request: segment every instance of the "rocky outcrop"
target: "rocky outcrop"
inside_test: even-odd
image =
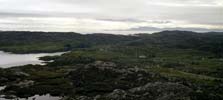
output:
[[[140,98],[139,100],[151,99],[152,100],[189,100],[189,96],[190,92],[192,92],[193,91],[189,88],[183,85],[175,83],[165,82],[164,83],[160,82],[156,82],[154,83],[149,83],[143,86],[134,88],[129,90],[130,93],[133,94],[134,94]]]
[[[97,62],[84,66],[74,71],[73,71],[69,74],[69,78],[73,81],[73,84],[76,89],[76,92],[82,94],[97,93],[104,93],[111,92],[115,89],[121,89],[125,90],[139,86],[144,85],[149,82],[153,82],[157,80],[162,78],[160,76],[153,73],[148,72],[145,70],[137,68],[130,68],[117,66],[116,64],[109,62],[101,62],[97,61]]]
[[[82,99],[79,98],[81,97],[76,97],[76,99],[74,100],[188,100],[190,99],[189,96],[191,89],[183,85],[175,83],[166,82],[166,79],[156,74],[137,67],[120,67],[114,63],[97,61],[97,62],[81,67],[76,70],[71,72],[69,75],[69,77],[73,82],[76,92],[74,95],[82,95],[82,97],[81,96]],[[83,97],[87,99],[83,99]]]
[[[34,83],[34,81],[30,80],[25,80],[16,84],[13,85],[20,87],[21,88],[32,86]]]
[[[114,90],[110,93],[103,95],[97,95],[94,97],[80,96],[75,98],[74,100],[191,100],[190,96],[189,96],[192,91],[191,89],[185,86],[175,83],[163,82],[165,83],[158,82],[154,82],[156,83],[149,83],[143,86],[138,87],[127,90],[117,89]]]

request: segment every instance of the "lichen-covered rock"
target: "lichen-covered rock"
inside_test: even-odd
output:
[[[106,94],[106,98],[112,99],[115,100],[126,99],[127,98],[127,94],[126,91],[118,89],[115,89],[111,94],[110,92],[107,96]]]
[[[77,96],[73,97],[64,97],[60,100],[94,100],[90,97],[84,96]]]
[[[125,91],[125,90],[116,89],[112,92],[108,94],[104,95],[99,98],[95,99],[98,100],[190,100],[190,98],[189,96],[192,91],[191,89],[185,86],[178,84],[174,83],[170,83],[166,82],[164,83],[158,82],[154,82],[156,83],[149,83],[143,86],[138,87],[131,89]]]
[[[187,100],[191,99],[189,97],[190,92],[192,92],[193,91],[189,88],[185,86],[180,84],[174,83],[165,82],[165,83],[160,82],[156,82],[154,83],[149,83],[143,86],[134,88],[129,90],[130,93],[135,95],[139,97],[139,100],[144,100],[148,99],[155,100]]]
[[[21,82],[20,82],[14,85],[19,87],[22,88],[32,86],[34,83],[34,81],[30,80],[25,80]]]
[[[88,94],[88,95],[92,93],[92,94],[96,93],[97,94],[102,94],[111,92],[116,89],[121,89],[125,90],[143,85],[147,84],[145,83],[156,81],[157,79],[161,80],[161,77],[158,75],[136,67],[137,68],[130,68],[118,66],[115,64],[114,63],[97,61],[97,62],[83,66],[83,67],[77,69],[77,70],[70,72],[69,77],[73,82],[73,84],[76,90],[76,93],[79,94],[83,95],[84,94]]]
[[[79,99],[75,98],[74,100],[191,100],[190,95],[190,94],[192,91],[191,89],[183,85],[177,84],[178,83],[162,82],[157,82],[153,83],[149,83],[143,86],[133,88],[128,90],[116,89],[109,93],[102,95],[98,95],[94,97],[84,97],[84,99]]]

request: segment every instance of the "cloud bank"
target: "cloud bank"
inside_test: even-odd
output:
[[[223,0],[46,0],[42,1],[38,0],[0,0],[0,30],[11,30],[44,31],[70,31],[91,33],[92,32],[109,32],[121,30],[124,31],[160,31],[166,29],[177,29],[181,30],[202,31],[223,31]]]

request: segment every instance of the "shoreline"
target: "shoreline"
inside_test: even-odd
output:
[[[8,52],[0,51],[0,57],[3,56],[1,57],[5,58],[0,61],[0,67],[3,68],[8,68],[20,66],[29,65],[29,64],[36,65],[36,64],[39,65],[44,65],[46,61],[40,59],[41,57],[48,56],[57,56],[61,55],[65,53],[66,53],[68,52],[63,52],[47,53],[31,54],[16,54]]]

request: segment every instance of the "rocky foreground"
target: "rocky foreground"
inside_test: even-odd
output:
[[[113,63],[107,62],[96,62],[96,63],[88,65],[82,68],[78,69],[74,71],[69,74],[71,79],[73,80],[73,85],[74,85],[76,89],[76,93],[82,95],[86,95],[84,96],[76,97],[77,99],[84,100],[149,100],[147,99],[156,100],[180,100],[178,99],[186,100],[190,100],[189,93],[191,93],[191,89],[183,85],[176,83],[167,82],[165,78],[161,76],[136,67],[134,68],[120,68]],[[163,78],[162,80],[157,80],[160,79]]]
[[[191,100],[193,91],[189,86],[187,86],[182,82],[175,82],[178,80],[169,79],[166,77],[150,71],[141,68],[135,67],[126,67],[128,66],[121,67],[111,62],[96,61],[96,62],[88,64],[83,66],[81,65],[77,67],[66,69],[68,72],[63,78],[69,80],[70,87],[66,90],[62,89],[50,81],[46,84],[51,84],[51,87],[43,86],[41,88],[41,80],[25,80],[21,81],[22,79],[16,81],[18,82],[13,82],[9,85],[7,87],[1,94],[6,94],[10,97],[15,97],[15,95],[21,95],[22,94],[26,96],[41,92],[43,93],[47,91],[52,94],[57,94],[63,97],[64,100]],[[21,72],[16,74],[21,77],[30,77],[30,75],[23,72]],[[50,91],[51,88],[55,90]]]

